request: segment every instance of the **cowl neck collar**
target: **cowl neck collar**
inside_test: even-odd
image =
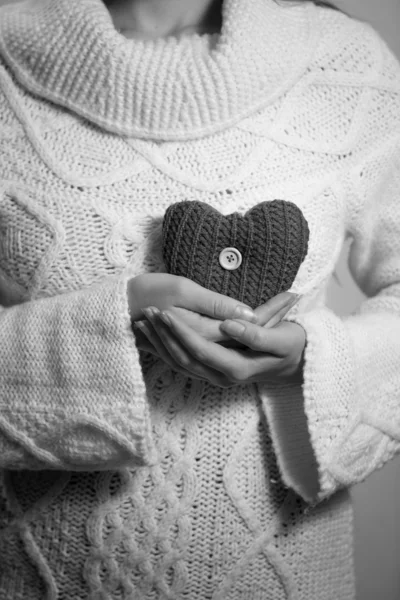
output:
[[[101,0],[28,0],[19,4],[5,6],[0,11],[0,54],[19,82],[31,92],[68,109],[104,129],[122,135],[157,140],[181,140],[197,138],[225,129],[284,94],[305,71],[317,41],[316,29],[313,25],[315,8],[312,3],[276,3],[272,0],[223,0],[221,33],[140,40],[124,38],[115,28],[109,12]]]

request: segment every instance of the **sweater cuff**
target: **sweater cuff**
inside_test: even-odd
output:
[[[139,441],[136,449],[133,450],[133,463],[137,462],[139,456],[139,463],[149,466],[157,463],[159,459],[158,453],[154,441],[152,423],[147,396],[147,392],[142,372],[141,363],[135,337],[132,328],[132,321],[129,309],[128,298],[128,284],[131,277],[127,271],[124,275],[120,276],[117,292],[118,302],[120,307],[119,314],[121,321],[121,330],[126,332],[124,337],[127,362],[127,368],[130,368],[133,375],[134,383],[133,389],[134,396],[129,403],[135,414],[134,406],[140,412],[135,416],[139,416],[137,432],[135,429],[135,419],[128,420],[128,426],[127,437],[132,439],[132,434],[137,435]],[[123,414],[121,420],[123,420]]]
[[[310,438],[307,418],[304,408],[304,400],[302,390],[299,384],[286,384],[275,387],[265,384],[259,384],[259,391],[263,409],[267,418],[278,465],[283,482],[286,486],[291,488],[308,503],[314,502],[318,494],[319,488],[318,468]]]
[[[304,359],[303,384],[286,384],[278,386],[260,385],[259,389],[263,408],[269,423],[272,438],[283,482],[293,489],[309,503],[315,503],[333,494],[339,486],[339,482],[334,478],[331,466],[335,452],[349,426],[350,400],[354,396],[353,367],[352,353],[348,338],[340,318],[326,308],[294,316],[290,320],[302,326],[306,332],[307,340]]]
[[[157,454],[153,439],[149,406],[137,347],[131,325],[127,293],[128,275],[122,274],[105,280],[88,288],[18,305],[1,312],[2,347],[0,353],[2,368],[0,375],[0,467],[10,469],[37,469],[50,468],[74,470],[100,470],[118,467],[150,465],[157,462]]]

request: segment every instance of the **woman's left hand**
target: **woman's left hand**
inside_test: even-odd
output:
[[[230,387],[236,385],[260,382],[283,381],[302,382],[303,358],[306,341],[305,331],[300,325],[287,321],[282,321],[273,327],[268,328],[241,320],[226,320],[220,326],[222,331],[245,348],[229,348],[205,339],[175,315],[168,311],[161,312],[155,310],[145,313],[173,362],[180,370],[196,378],[207,380],[220,387]]]

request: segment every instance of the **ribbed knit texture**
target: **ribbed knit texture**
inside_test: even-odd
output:
[[[33,11],[28,9],[23,15],[18,9],[9,9],[2,14],[1,51],[29,89],[73,110],[97,124],[117,133],[168,140],[195,138],[202,134],[218,131],[234,123],[283,93],[305,70],[316,39],[316,32],[311,25],[312,7],[282,12],[273,2],[230,0],[228,8],[224,8],[221,36],[197,35],[179,41],[173,37],[131,43],[116,32],[106,6],[96,0],[68,0],[37,0]],[[159,72],[169,73],[160,86]],[[281,56],[277,63],[273,56]]]
[[[193,201],[175,203],[168,207],[163,222],[163,260],[169,273],[186,277],[209,289],[237,299],[254,308],[258,307],[277,294],[290,289],[295,279],[299,268],[307,253],[309,231],[307,223],[301,211],[295,204],[280,199],[257,204],[244,215],[236,213],[226,216],[207,204]],[[221,252],[232,247],[240,253],[241,264],[232,270],[226,269],[219,259]]]
[[[372,28],[328,9],[262,0],[225,0],[222,34],[152,41],[127,41],[116,32],[101,0],[34,0],[0,9],[0,296],[0,468],[0,600],[354,600],[351,514],[346,487],[362,479],[399,451],[400,328],[400,69],[396,60]],[[173,373],[160,361],[138,353],[131,330],[126,291],[127,278],[148,271],[162,271],[162,222],[169,205],[183,201],[204,202],[224,215],[245,214],[256,204],[285,198],[300,208],[310,228],[308,250],[290,290],[303,296],[287,318],[298,320],[308,333],[303,385],[244,386],[222,389]],[[325,291],[346,234],[354,237],[349,266],[369,298],[356,316],[341,320],[324,307]]]

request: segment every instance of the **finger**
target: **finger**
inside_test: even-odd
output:
[[[161,338],[156,326],[156,313],[157,309],[153,308],[144,310],[148,319],[148,322],[140,322],[139,326],[153,346],[153,352],[167,364],[174,371],[182,373],[187,376],[192,377],[194,374],[184,369],[176,362]]]
[[[141,350],[150,351],[151,348],[154,354],[155,350],[150,342],[144,331],[144,322],[142,321],[140,322],[133,322],[133,330],[135,337],[136,346]]]
[[[190,377],[208,381],[220,387],[226,387],[228,382],[224,380],[220,373],[216,372],[195,360],[179,341],[173,335],[170,330],[165,324],[160,317],[160,313],[156,307],[150,307],[143,310],[144,314],[149,318],[154,333],[159,339],[169,358],[175,365],[174,369],[185,374]]]
[[[174,367],[174,362],[167,352],[160,339],[157,333],[151,325],[151,323],[145,323],[141,321],[136,322],[136,326],[140,331],[147,339],[149,344],[152,348],[151,354],[155,354],[165,362],[173,369]]]
[[[271,328],[281,322],[287,314],[298,302],[300,298],[300,295],[295,295],[289,303],[281,308],[271,319],[269,319],[265,325],[266,327]]]
[[[288,292],[282,292],[269,300],[255,309],[255,312],[258,317],[257,324],[270,327],[272,327],[282,320],[287,313],[298,301],[300,297],[299,295]]]
[[[220,330],[219,326],[222,321],[215,319],[200,314],[196,312],[178,307],[171,307],[167,308],[180,319],[184,320],[189,326],[200,333],[204,338],[214,341],[221,341],[224,339],[229,339]]]
[[[151,353],[151,354],[158,355],[156,350],[149,340],[142,329],[144,327],[142,324],[138,326],[135,325],[134,329],[136,346],[139,350]]]
[[[224,346],[235,347],[241,347],[238,343],[221,331],[220,326],[222,321],[208,317],[186,309],[172,306],[168,308],[168,311],[173,314],[179,319],[183,320],[187,325],[199,333],[201,336],[210,341],[222,343]]]
[[[270,354],[280,357],[285,357],[290,351],[293,341],[293,335],[292,324],[284,321],[281,322],[273,328],[263,327],[246,322],[242,320],[226,320],[221,325],[221,329],[235,340],[244,344],[249,348],[256,351]]]
[[[245,351],[227,349],[218,344],[207,341],[189,328],[186,324],[167,311],[163,311],[160,316],[192,356],[204,365],[208,365],[212,370],[222,373],[227,380],[237,384],[251,383],[266,379],[278,371],[282,363],[282,358],[271,354],[246,349]]]
[[[181,373],[187,377],[195,378],[200,379],[204,379],[182,368],[173,358],[168,351],[168,350],[163,344],[161,339],[156,330],[151,323],[147,323],[140,325],[146,332],[147,338],[154,340],[152,345],[148,340],[148,344],[151,349],[149,350],[145,347],[140,349],[142,349],[149,351],[156,356],[164,361],[172,370],[176,372]],[[157,346],[158,350],[154,347]]]
[[[143,310],[143,312],[151,324],[151,328],[153,332],[154,337],[158,338],[160,344],[167,353],[171,360],[182,366],[186,362],[185,358],[187,353],[186,351],[179,342],[166,327],[165,325],[159,317],[160,313],[156,307],[149,307]]]
[[[163,311],[159,316],[182,345],[189,357],[209,368],[222,374],[233,382],[241,381],[252,375],[251,364],[244,357],[244,351],[228,349],[219,344],[214,343],[207,340],[187,326],[187,324],[177,318],[168,311]]]
[[[257,318],[253,310],[248,306],[243,303],[222,294],[215,292],[196,284],[190,298],[185,297],[185,306],[181,306],[215,319],[224,320],[230,318],[240,318],[252,322],[257,322]]]

